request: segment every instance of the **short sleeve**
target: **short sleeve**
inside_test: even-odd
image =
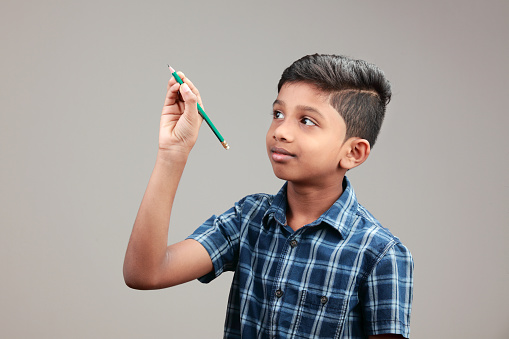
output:
[[[189,236],[188,239],[193,239],[199,242],[208,252],[213,264],[213,271],[198,279],[201,283],[208,283],[217,277],[225,271],[231,271],[235,269],[238,259],[239,238],[240,226],[239,203],[236,203],[235,206],[219,216],[214,215],[206,221]]]
[[[412,257],[408,249],[398,241],[394,246],[390,247],[377,263],[365,282],[360,289],[360,297],[364,321],[365,332],[369,335],[374,335],[387,333],[400,334],[408,339],[410,332],[410,317],[413,292],[413,270],[414,266]]]

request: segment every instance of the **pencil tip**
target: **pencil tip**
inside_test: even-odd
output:
[[[175,71],[168,63],[168,67],[171,73],[174,73]]]

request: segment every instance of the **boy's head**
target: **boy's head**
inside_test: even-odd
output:
[[[314,54],[306,56],[296,61],[284,71],[278,85],[278,93],[284,84],[303,82],[317,87],[320,91],[329,96],[329,101],[331,105],[342,117],[346,125],[346,138],[357,137],[367,140],[372,148],[374,145],[383,121],[387,105],[391,97],[391,87],[382,70],[373,64],[339,55]]]

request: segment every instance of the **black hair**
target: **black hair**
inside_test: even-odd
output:
[[[391,97],[391,87],[382,70],[375,65],[362,60],[353,59],[340,55],[313,54],[305,56],[295,62],[284,71],[278,84],[278,93],[284,84],[289,83],[303,82],[313,85],[326,94],[330,95],[329,100],[330,104],[337,110],[344,120],[346,125],[346,139],[353,137],[359,137],[367,140],[373,148],[380,130],[385,115],[386,107]]]

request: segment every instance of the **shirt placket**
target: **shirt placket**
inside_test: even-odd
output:
[[[292,257],[295,257],[295,252],[299,243],[298,238],[299,230],[289,236],[286,240],[280,256],[279,255],[277,274],[274,284],[272,301],[271,306],[272,310],[270,332],[270,338],[278,338],[279,328],[278,324],[280,319],[284,293],[285,293],[285,285],[284,281],[287,281],[289,273],[292,269],[293,263]]]

